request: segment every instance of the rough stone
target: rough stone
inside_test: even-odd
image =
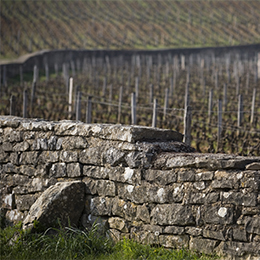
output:
[[[25,214],[20,211],[16,209],[12,209],[14,210],[8,210],[6,213],[5,217],[7,221],[8,222],[14,224],[14,225],[17,224],[25,218]]]
[[[148,170],[144,170],[144,179],[148,181],[157,183],[163,185],[172,184],[170,183],[175,183],[177,180],[177,172],[173,171],[175,170],[166,171],[158,170],[146,169]]]
[[[145,223],[150,223],[150,216],[149,211],[147,207],[148,206],[142,205],[138,206],[137,205],[137,210],[136,215],[137,219],[139,219],[143,221]]]
[[[90,214],[96,216],[109,216],[111,215],[112,207],[112,199],[105,197],[96,197],[91,199],[90,210]]]
[[[26,211],[30,209],[30,208],[36,200],[38,196],[33,194],[27,194],[25,195],[16,195],[15,200],[17,210],[22,211]]]
[[[207,254],[211,254],[213,253],[216,246],[217,246],[218,242],[217,240],[206,239],[198,237],[191,237],[189,245],[189,248],[192,250]]]
[[[93,166],[85,165],[83,167],[83,175],[86,176],[97,179],[108,179],[109,177],[109,173],[111,172],[120,170],[123,171],[123,168],[116,168],[116,167],[112,169],[104,167]]]
[[[110,180],[124,183],[135,184],[141,184],[141,170],[137,169],[132,169],[128,167],[123,168],[121,167],[114,167],[110,169],[109,174],[109,178]]]
[[[117,217],[112,217],[108,219],[109,227],[112,229],[116,229],[122,232],[127,232],[129,231],[127,225],[126,221],[124,219]]]
[[[78,226],[80,217],[84,207],[85,191],[85,184],[82,182],[62,182],[50,187],[42,193],[42,195],[35,202],[31,207],[29,212],[27,216],[23,222],[23,228],[33,228],[33,223],[36,219],[38,221],[41,227],[46,228],[56,226],[58,218],[61,225],[66,226],[69,222],[71,226]]]
[[[177,236],[171,235],[160,235],[159,238],[160,244],[165,247],[168,248],[173,248],[182,249],[184,247],[188,247],[189,241],[189,237],[186,235],[181,235]]]
[[[195,224],[195,221],[192,212],[191,207],[187,205],[173,204],[165,204],[163,205],[158,205],[152,210],[151,215],[152,219],[152,223],[162,225],[178,225],[182,226]],[[185,216],[185,218],[182,217]]]
[[[256,216],[248,219],[250,220],[247,222],[246,223],[246,230],[248,233],[260,235],[260,216]]]
[[[67,165],[67,171],[68,177],[78,177],[82,175],[82,168],[81,164],[77,163],[70,163],[68,164]]]
[[[67,176],[67,167],[65,163],[56,163],[52,165],[49,171],[49,176],[52,177],[58,178],[59,177],[63,177]]]
[[[101,164],[101,148],[99,147],[91,147],[86,149],[85,149],[80,152],[79,156],[79,160],[82,164],[95,165],[100,166]]]
[[[254,163],[249,164],[246,166],[246,170],[260,170],[260,163],[258,162],[252,162]]]
[[[102,153],[102,164],[109,164],[114,167],[115,166],[119,165],[120,163],[124,162],[125,152],[123,152],[113,147],[110,147],[109,149]]]

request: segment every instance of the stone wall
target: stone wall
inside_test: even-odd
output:
[[[205,253],[216,253],[239,259],[260,259],[260,158],[218,154],[200,154],[181,142],[183,136],[175,131],[135,126],[87,124],[71,121],[49,122],[41,120],[2,116],[0,120],[0,164],[1,214],[9,221],[14,223],[25,218],[34,202],[49,187],[57,183],[77,181],[85,184],[85,203],[80,222],[86,227],[96,220],[101,222],[108,227],[115,238],[129,237],[144,243],[159,244],[169,248],[180,248],[185,247]]]

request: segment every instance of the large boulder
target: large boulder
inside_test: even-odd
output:
[[[50,227],[67,226],[69,225],[74,226],[78,226],[81,215],[84,208],[85,200],[85,182],[76,181],[74,182],[63,182],[57,183],[46,190],[41,195],[31,207],[28,214],[23,222],[23,229],[31,229],[35,231],[42,229],[46,229]]]

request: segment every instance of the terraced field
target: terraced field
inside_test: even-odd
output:
[[[66,0],[62,1],[44,0],[35,1],[29,0],[0,0],[0,9],[1,22],[0,31],[0,59],[15,58],[21,55],[43,49],[64,49],[68,48],[75,49],[143,49],[209,46],[217,46],[260,43],[260,1],[179,1],[167,0],[163,1],[139,0]]]

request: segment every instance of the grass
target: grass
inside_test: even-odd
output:
[[[15,225],[17,226],[2,228],[0,230],[0,257],[4,260],[31,260],[35,259],[40,260],[73,259],[92,260],[96,259],[100,260],[105,259],[111,260],[134,259],[144,259],[151,260],[155,259],[198,260],[196,259],[205,260],[215,259],[217,258],[193,253],[185,249],[179,250],[169,250],[162,247],[155,247],[148,245],[143,245],[129,239],[125,239],[117,243],[114,242],[107,232],[100,231],[100,227],[95,223],[90,230],[82,230],[70,227],[68,227],[57,229],[49,229],[41,234],[35,234],[28,232],[22,230],[22,224]]]

